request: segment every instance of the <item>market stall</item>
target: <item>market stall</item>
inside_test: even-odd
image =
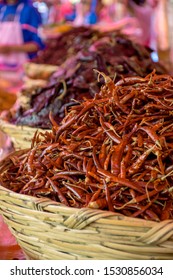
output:
[[[167,58],[170,53],[167,32],[164,42],[166,57],[153,61],[153,49],[139,40],[142,31],[136,23],[126,18],[114,23],[89,24],[90,13],[84,16],[84,9],[83,14],[72,23],[50,24],[40,27],[39,31],[46,48],[40,48],[36,56],[22,64],[22,71],[1,71],[0,78],[0,212],[0,259],[38,259],[42,260],[59,259],[70,260],[95,259],[122,260],[126,259],[157,260],[173,260],[172,245],[173,219],[172,164],[173,159],[172,150],[172,116],[173,82],[171,66]],[[159,5],[159,15],[163,13]],[[158,54],[154,48],[154,54]]]

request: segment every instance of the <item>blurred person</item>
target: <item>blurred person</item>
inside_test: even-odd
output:
[[[73,5],[70,1],[66,0],[47,0],[47,2],[49,6],[49,11],[48,22],[49,24],[65,22],[68,18],[68,16],[72,14],[73,12]]]
[[[99,17],[99,21],[111,22],[113,23],[123,19],[125,16],[126,18],[126,11],[127,11],[126,7],[122,1],[118,0],[98,0],[97,10]]]
[[[171,74],[173,70],[172,63],[173,63],[172,46],[172,21],[171,6],[171,2],[167,0],[159,0],[157,5],[156,14],[155,27],[157,38],[157,49],[158,57],[160,60],[160,62],[164,64],[164,65]],[[167,5],[170,4],[169,6]]]
[[[97,0],[80,0],[80,1],[76,3],[76,16],[74,20],[74,25],[78,25],[76,26],[83,25],[89,25],[96,24],[98,20],[98,17],[96,9],[97,9]]]
[[[91,0],[88,5],[89,5],[88,11],[86,11],[84,23],[89,24],[93,24],[97,23],[98,19],[97,8],[98,4],[98,0]],[[85,4],[85,1],[84,2]]]
[[[168,0],[159,0],[158,3],[156,13],[156,28],[158,32],[157,36],[158,48],[158,49],[162,51],[166,51],[170,50],[170,38],[172,34],[172,32],[173,31],[169,30],[168,9]]]
[[[47,24],[48,20],[49,9],[47,3],[41,0],[35,0],[37,1],[33,1],[33,6],[37,9],[41,16],[43,26],[45,24]]]
[[[120,2],[117,0],[81,0],[76,4],[77,16],[75,20],[79,26],[79,23],[86,24],[107,24],[114,23],[117,19],[117,6]]]
[[[0,65],[2,69],[8,67],[6,68],[14,69],[23,65],[27,61],[33,58],[37,55],[38,50],[44,48],[44,45],[41,40],[37,32],[38,28],[41,24],[41,19],[39,14],[37,10],[30,4],[28,0],[5,0],[3,6],[0,11]]]
[[[142,44],[147,47],[149,47],[156,51],[157,47],[157,42],[156,19],[156,14],[158,6],[159,0],[103,0],[104,6],[100,11],[99,22],[104,24],[104,22],[110,23],[109,27],[105,25],[104,29],[117,29],[121,30],[125,34],[131,36],[131,38],[137,42]]]
[[[141,34],[140,43],[156,51],[157,47],[157,41],[156,22],[156,13],[159,1],[160,0],[129,0],[128,3],[129,7],[131,10],[133,14],[137,19],[142,32]]]
[[[131,36],[131,38],[137,41],[137,39],[139,31],[139,26],[138,22],[136,18],[131,16],[128,9],[127,1],[125,0],[97,0],[97,4],[96,8],[97,18],[96,28],[97,28],[102,31],[107,31],[116,30],[120,31],[124,34]]]

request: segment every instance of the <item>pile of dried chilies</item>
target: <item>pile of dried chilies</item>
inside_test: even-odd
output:
[[[168,75],[157,75],[153,72],[144,78],[138,77],[131,77],[120,80],[115,84],[109,77],[101,73],[105,80],[105,84],[95,98],[86,100],[82,103],[71,108],[71,110],[65,117],[60,126],[55,122],[51,114],[52,132],[44,134],[44,141],[40,141],[40,134],[35,134],[32,144],[31,149],[20,156],[11,156],[11,163],[6,172],[2,172],[0,176],[1,183],[6,187],[18,193],[41,197],[45,196],[71,207],[86,207],[103,209],[117,212],[132,217],[137,217],[157,221],[173,218],[173,124],[172,120],[173,110],[173,79]]]
[[[93,73],[93,68],[105,73],[113,79],[116,72],[116,81],[120,79],[121,75],[126,76],[140,76],[144,77],[154,69],[160,74],[166,73],[166,69],[158,63],[154,63],[150,56],[150,51],[143,46],[135,43],[126,36],[116,32],[102,33],[86,27],[75,28],[64,34],[53,43],[37,57],[36,62],[51,63],[59,65],[58,70],[51,78],[50,84],[43,88],[39,88],[32,92],[27,93],[28,102],[24,104],[19,104],[19,108],[13,114],[8,121],[16,125],[25,125],[33,127],[50,128],[51,124],[48,117],[51,110],[56,121],[60,122],[64,116],[66,108],[73,104],[75,99],[81,101],[83,97],[92,98],[98,92],[100,87],[103,83],[103,79],[97,82],[97,75]]]
[[[79,51],[89,49],[93,50],[93,43],[96,50],[97,50],[101,40],[103,40],[106,46],[111,38],[112,45],[117,45],[115,46],[118,56],[124,49],[124,56],[130,56],[135,55],[140,56],[145,54],[146,58],[150,58],[148,57],[149,51],[147,51],[145,47],[135,43],[134,40],[128,40],[129,36],[124,35],[117,30],[109,32],[101,32],[90,27],[86,27],[82,26],[83,27],[74,27],[69,31],[62,34],[55,39],[47,40],[46,44],[46,48],[39,52],[36,58],[31,61],[38,64],[60,65],[67,59],[78,53]],[[107,56],[111,55],[111,49],[106,49],[105,53]],[[124,41],[119,44],[119,40]]]

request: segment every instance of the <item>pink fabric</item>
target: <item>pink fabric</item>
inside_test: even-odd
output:
[[[115,7],[114,3],[113,5],[108,5],[103,7],[99,12],[99,21],[107,23],[111,23],[114,22]]]
[[[157,0],[147,0],[144,6],[139,6],[134,3],[132,4],[131,2],[131,5],[134,11],[134,14],[137,19],[139,23],[139,25],[142,31],[142,34],[140,39],[140,43],[153,49],[156,50],[156,39],[155,20],[155,11],[157,4]]]
[[[37,28],[34,27],[28,24],[22,24],[21,28],[22,26],[22,28],[30,31],[34,33],[37,33]]]
[[[69,3],[65,3],[63,4],[55,4],[50,8],[49,17],[49,23],[57,23],[61,22],[65,20],[65,16],[71,14],[73,12],[72,5]]]
[[[17,259],[21,260],[25,259],[25,256],[22,250],[17,243],[16,239],[15,238],[11,233],[4,221],[1,215],[0,218],[0,260],[10,260]]]
[[[15,45],[22,45],[23,43],[23,39],[22,32],[21,28],[20,23],[16,22],[1,22],[0,27],[0,35],[1,33],[0,40],[0,44],[1,46],[6,45],[13,45],[15,41]],[[1,54],[0,57],[0,64],[15,65],[21,65],[27,61],[27,57],[26,54],[13,52],[14,53],[6,54]]]
[[[17,244],[15,237],[12,235],[8,227],[4,221],[3,217],[1,215],[0,218],[0,246],[6,246],[13,245]]]
[[[19,21],[18,18],[22,9],[23,9],[23,5],[22,4],[18,6],[18,7],[14,21],[10,21],[0,22],[0,46],[4,46],[8,45],[10,46],[14,45],[14,43],[19,46],[23,44],[24,42],[23,40],[22,29]],[[5,65],[9,66],[12,65],[23,65],[27,60],[27,56],[25,53],[15,52],[11,52],[13,53],[4,54],[0,54],[0,62],[1,68],[3,64],[5,69]]]

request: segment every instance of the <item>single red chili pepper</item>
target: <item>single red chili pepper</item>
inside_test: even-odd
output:
[[[161,150],[156,150],[155,153],[156,154],[159,167],[160,170],[162,174],[165,174],[165,167],[162,160],[162,155],[160,151]]]
[[[121,140],[121,138],[120,138],[112,131],[108,129],[106,125],[105,125],[103,120],[101,116],[100,118],[100,122],[101,126],[106,134],[116,143],[119,144]]]
[[[172,218],[171,215],[171,210],[173,214],[173,205],[172,201],[166,201],[164,206],[162,210],[161,216],[161,220],[166,220]]]
[[[148,127],[143,127],[141,126],[137,129],[140,129],[146,132],[148,135],[160,149],[161,147],[162,149],[161,145],[159,136],[158,136],[152,128]]]
[[[95,69],[93,70],[98,73],[98,81],[101,74],[101,76],[103,76],[105,83],[109,90],[112,91],[114,88],[115,90],[115,85],[113,81],[109,76],[105,75],[106,74]]]
[[[114,210],[112,202],[112,199],[110,194],[110,190],[107,185],[105,179],[104,181],[104,185],[105,189],[106,199],[108,207],[108,210],[113,212]]]
[[[33,137],[31,141],[31,150],[34,146],[35,145],[37,144],[38,131],[37,129],[36,132],[35,132]]]
[[[141,202],[142,201],[146,199],[150,198],[155,195],[162,191],[164,188],[163,184],[162,186],[160,186],[157,190],[153,190],[145,194],[134,198],[128,202],[128,204]]]
[[[98,189],[97,191],[93,193],[90,200],[89,200],[87,205],[92,202],[96,200],[97,200],[97,199],[99,196],[101,192],[101,189]]]
[[[107,155],[106,154],[106,144],[103,142],[101,146],[100,152],[99,155],[99,162],[101,167],[103,168],[105,160]]]
[[[133,134],[136,131],[137,127],[136,125],[135,125],[132,130],[129,134],[124,135],[121,141],[117,146],[113,146],[114,150],[111,157],[111,173],[113,173],[116,177],[120,172],[120,167],[122,158],[124,151],[125,148]]]
[[[143,147],[144,143],[144,139],[141,133],[139,132],[137,135],[137,141],[138,147]]]
[[[88,175],[90,176],[100,183],[103,183],[103,180],[97,175],[98,174],[91,171],[88,171]]]
[[[53,127],[53,128],[56,132],[59,128],[59,126],[55,120],[53,116],[52,111],[50,111],[49,114],[49,118]]]
[[[34,157],[36,153],[38,148],[37,147],[36,145],[34,148],[29,151],[28,159],[27,162],[27,166],[28,172],[32,174],[32,173],[34,169],[34,164],[33,163]]]
[[[97,157],[96,153],[96,149],[94,146],[93,149],[92,155],[94,163],[96,167],[97,168],[101,167],[101,166]]]
[[[88,203],[88,207],[94,209],[102,209],[107,208],[107,203],[106,198],[100,198],[96,200]]]
[[[121,161],[120,166],[120,178],[126,178],[126,171],[125,160],[124,157]]]
[[[153,203],[153,202],[157,200],[158,196],[158,193],[151,201],[150,199],[150,203],[149,201],[146,205],[139,205],[139,210],[138,210],[131,215],[131,217],[138,217],[149,208],[150,208],[150,207]]]
[[[76,117],[74,116],[72,117],[66,122],[62,125],[60,126],[56,133],[56,136],[55,141],[57,142],[58,139],[62,132],[75,122]]]
[[[47,178],[47,179],[49,182],[54,192],[57,194],[60,201],[61,202],[65,204],[67,206],[69,206],[69,204],[67,200],[63,194],[62,193],[60,189],[59,187],[58,189],[58,185],[52,180],[48,177]]]
[[[102,175],[107,177],[114,182],[118,183],[125,186],[129,187],[139,192],[140,193],[144,193],[144,189],[143,191],[140,186],[139,187],[138,183],[134,182],[131,182],[130,180],[122,178],[120,178],[114,175],[107,171],[100,168],[97,169],[98,173],[102,174]]]
[[[121,97],[120,103],[123,104],[124,104],[128,101],[130,100],[128,99],[134,98],[134,96],[138,94],[137,90],[133,88],[132,88],[130,92],[125,94],[125,97],[124,95],[122,99]]]
[[[82,190],[78,188],[74,185],[68,183],[64,181],[61,183],[69,190],[78,198],[79,198],[81,201],[84,194],[83,190]]]
[[[77,182],[74,180],[74,179],[67,175],[55,174],[57,175],[52,176],[51,179],[53,181],[59,179],[67,180],[68,181],[74,184]]]
[[[91,158],[89,158],[88,161],[86,168],[86,177],[85,181],[87,182],[90,181],[89,171],[91,171],[93,164],[93,159]]]
[[[75,158],[79,160],[83,160],[83,156],[79,154],[75,153],[70,153],[72,152],[68,153],[68,151],[66,151],[63,157],[63,160],[66,160],[70,158]]]
[[[115,85],[116,86],[121,86],[125,84],[126,85],[134,85],[140,83],[138,84],[145,83],[147,79],[148,78],[134,77],[127,77],[125,78],[124,78],[118,81]]]
[[[144,171],[140,173],[141,174],[136,177],[135,175],[135,181],[139,181],[143,179],[144,179],[145,176],[148,172],[148,170],[144,170]]]
[[[105,170],[108,170],[108,165],[109,167],[110,160],[113,150],[112,148],[109,148],[109,150],[104,163],[104,166],[103,166]]]
[[[127,144],[126,149],[127,147],[127,151],[126,154],[124,158],[124,164],[126,167],[131,163],[132,155],[132,146],[129,144]]]
[[[81,171],[72,170],[68,171],[63,171],[65,170],[61,171],[58,171],[55,175],[55,176],[59,175],[63,175],[72,176],[84,175],[85,173]]]
[[[27,191],[29,188],[30,184],[34,183],[35,181],[36,183],[36,179],[35,178],[31,178],[22,188],[22,190],[21,188],[19,193],[22,193],[20,194],[25,193],[25,189]]]
[[[84,137],[89,135],[93,133],[91,132],[95,132],[95,128],[91,128],[91,129],[86,130],[80,133],[76,136],[76,140],[78,141],[83,139]]]
[[[72,133],[73,136],[78,135],[79,131],[80,133],[81,131],[86,129],[87,127],[87,125],[85,124],[82,125],[77,127]]]
[[[48,147],[44,149],[41,154],[40,157],[42,157],[47,153],[49,153],[53,151],[53,149],[57,149],[59,147],[59,143],[52,143],[54,144],[50,144],[47,146]],[[40,148],[39,146],[39,150],[40,149],[44,148],[44,146],[43,144]],[[36,145],[37,148],[35,149],[38,149],[38,147]]]
[[[152,147],[149,149],[148,149],[141,155],[139,157],[130,167],[128,170],[129,174],[133,174],[138,171],[146,159],[150,154],[153,150],[154,148],[154,146]]]
[[[156,212],[155,214],[152,210],[148,209],[145,211],[148,216],[149,216],[150,220],[151,220],[155,221],[160,222],[160,220],[158,216],[157,217]]]

